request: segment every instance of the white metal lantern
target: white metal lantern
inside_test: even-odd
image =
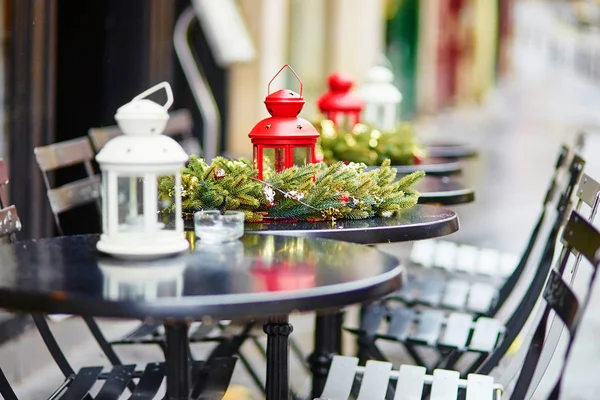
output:
[[[359,95],[361,95],[365,102],[365,106],[363,110],[362,121],[373,125],[381,130],[390,131],[394,130],[400,118],[400,104],[402,100],[402,94],[393,83],[394,77],[391,70],[383,66],[375,66],[368,71],[366,81],[358,91]]]
[[[97,245],[98,250],[120,258],[146,259],[160,257],[177,253],[187,250],[189,246],[183,231],[181,196],[181,168],[188,161],[188,156],[179,144],[173,139],[162,134],[169,118],[168,109],[174,102],[170,84],[163,82],[137,96],[131,101],[118,109],[115,118],[123,134],[112,139],[105,145],[96,157],[102,172],[102,213],[103,225],[101,238]],[[171,201],[158,201],[158,182],[160,178],[172,179],[173,185]],[[143,97],[162,89],[167,93],[167,103],[162,106]],[[164,210],[173,210],[173,223],[160,222]]]

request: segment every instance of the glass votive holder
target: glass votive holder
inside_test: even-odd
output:
[[[194,213],[194,227],[195,235],[202,241],[206,243],[220,243],[229,242],[240,238],[244,232],[244,226],[245,214],[240,211],[226,211],[222,213],[218,210],[205,210]]]

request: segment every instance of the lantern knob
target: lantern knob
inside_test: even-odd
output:
[[[328,78],[328,82],[329,90],[333,92],[348,92],[353,87],[354,82],[350,76],[342,73],[331,73]]]

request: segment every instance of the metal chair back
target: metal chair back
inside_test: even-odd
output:
[[[550,400],[558,399],[566,364],[584,312],[588,305],[600,260],[600,232],[577,211],[573,211],[563,232],[562,237],[564,248],[555,268],[552,268],[545,285],[542,297],[545,301],[542,317],[534,332],[533,338],[528,348],[525,360],[510,400],[518,400],[525,399],[532,384],[534,375],[541,359],[542,351],[551,344],[546,340],[546,334],[549,322],[554,322],[550,318],[552,310],[561,321],[569,335],[567,346],[560,375],[549,397]],[[566,267],[571,257],[587,260],[592,269],[586,293],[578,300],[567,281],[563,276]],[[546,365],[541,365],[545,372]]]
[[[64,212],[83,205],[95,202],[99,211],[101,206],[100,202],[101,194],[101,180],[100,175],[95,173],[92,164],[94,154],[88,138],[84,137],[34,148],[34,154],[39,167],[42,173],[47,192],[47,195],[59,235],[64,234],[60,221],[59,215]],[[59,187],[51,187],[49,173],[62,168],[71,166],[83,163],[86,173],[86,177],[63,185]]]

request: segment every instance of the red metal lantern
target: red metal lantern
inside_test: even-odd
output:
[[[297,74],[289,65],[285,64],[270,81],[268,85],[268,95],[265,100],[265,104],[271,117],[264,119],[257,124],[248,135],[253,143],[253,158],[254,166],[258,171],[258,178],[262,179],[265,168],[271,168],[278,172],[296,165],[303,165],[316,162],[315,147],[319,134],[312,124],[306,120],[298,117],[305,103],[302,94],[303,85]],[[290,69],[300,83],[300,94],[284,89],[271,93],[270,88],[272,82],[286,66]]]
[[[364,101],[360,95],[354,92],[350,91],[354,83],[350,77],[341,73],[334,73],[328,76],[329,91],[322,95],[318,101],[318,106],[321,112],[339,128],[350,131],[356,124],[360,122],[360,114],[364,106]]]

